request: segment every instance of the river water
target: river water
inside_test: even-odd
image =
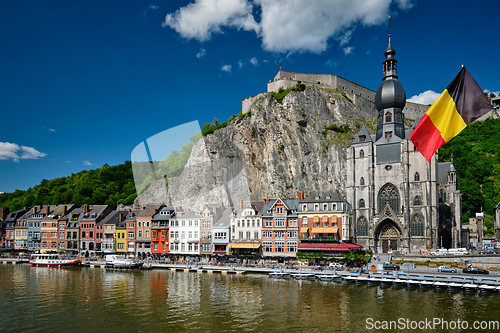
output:
[[[466,321],[470,329],[475,321],[491,321],[500,320],[500,293],[482,294],[475,292],[408,289],[404,287],[355,285],[341,282],[299,281],[292,279],[272,279],[263,274],[227,275],[187,272],[173,272],[169,270],[129,271],[110,271],[100,268],[51,268],[22,265],[0,264],[0,332],[238,332],[242,331],[293,332],[361,332],[370,327],[381,327],[389,321],[398,321],[399,327],[390,331],[408,332],[413,322],[439,320],[448,321],[448,329],[437,321],[433,329],[420,331],[458,332],[467,330],[450,329],[456,320]]]

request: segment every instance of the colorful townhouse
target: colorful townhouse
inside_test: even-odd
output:
[[[136,236],[135,240],[136,246],[136,256],[142,256],[144,259],[146,256],[151,254],[151,231],[152,219],[159,211],[165,205],[153,204],[147,204],[141,211],[137,213],[136,220]]]
[[[175,215],[175,209],[172,207],[162,207],[157,214],[152,217],[151,234],[151,253],[156,254],[165,254],[169,253],[169,231],[170,221]]]
[[[7,218],[10,212],[9,208],[1,208],[0,211],[0,248],[4,248],[5,247],[6,229],[6,225],[7,223],[5,221]]]
[[[196,256],[200,255],[200,235],[201,211],[180,211],[179,208],[176,212],[176,216],[171,220],[170,231],[170,253],[175,254],[179,256],[186,257]],[[172,221],[174,222],[172,227]]]
[[[115,253],[120,254],[126,256],[127,254],[127,223],[125,223],[125,218],[122,222],[118,222],[115,229],[115,238],[114,236],[115,244]]]
[[[297,211],[299,202],[299,198],[285,199],[273,199],[265,200],[263,209],[262,220],[262,232],[263,256],[274,257],[296,257],[298,241],[298,222],[297,224],[298,215]]]
[[[8,214],[4,221],[5,223],[5,243],[4,247],[10,249],[14,249],[15,247],[15,230],[16,224],[18,219],[26,213],[27,209],[27,208],[24,209],[15,211]]]
[[[322,191],[315,191],[305,198],[302,191],[299,195],[299,205],[298,210],[300,229],[300,242],[298,248],[299,252],[311,254],[340,254],[349,251],[350,245],[341,241],[349,241],[350,231],[350,223],[352,219],[352,213],[350,205],[337,189]]]
[[[201,226],[200,242],[201,246],[200,252],[204,260],[210,260],[212,253],[212,227],[215,221],[216,221],[221,217],[225,207],[223,203],[217,203],[213,204],[209,204],[205,205],[202,211]]]
[[[103,233],[102,226],[98,226],[98,223],[103,219],[111,212],[111,208],[107,205],[84,205],[84,211],[80,218],[80,250],[82,255],[96,255],[97,253],[101,254],[101,241]]]
[[[212,250],[214,255],[223,255],[228,254],[228,245],[230,241],[231,237],[230,228],[231,222],[231,218],[233,214],[233,208],[226,208],[223,213],[221,217],[213,224],[212,229]]]
[[[102,227],[98,230],[103,230],[103,236],[101,239],[101,252],[104,254],[109,254],[116,253],[116,244],[115,237],[125,240],[125,232],[117,233],[116,231],[117,225],[123,222],[128,214],[128,211],[117,211],[113,210],[104,218],[97,224]]]
[[[135,230],[136,226],[136,214],[140,211],[134,210],[128,214],[125,220],[126,232],[126,253],[127,257],[135,257],[135,244],[136,234]]]
[[[43,206],[39,205],[33,207],[24,214],[17,219],[15,225],[15,232],[14,249],[18,251],[28,251],[28,223],[31,217],[39,219],[43,218],[43,212],[39,212]]]
[[[260,254],[261,250],[262,219],[263,201],[245,201],[240,201],[239,207],[233,211],[231,218],[231,240],[228,246],[228,253],[236,255],[249,254]]]
[[[75,255],[80,253],[80,217],[83,217],[84,207],[78,207],[68,213],[65,218],[66,222],[65,229],[65,234],[66,236],[64,241],[65,243],[65,249],[67,253]]]

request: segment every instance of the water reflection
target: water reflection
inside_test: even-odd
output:
[[[171,332],[201,331],[205,332],[262,331],[285,332],[364,331],[367,317],[376,320],[396,320],[403,318],[418,320],[441,318],[448,320],[499,320],[500,310],[497,305],[500,298],[499,293],[487,294],[442,291],[433,289],[426,290],[350,284],[316,281],[298,281],[291,279],[275,280],[263,275],[227,275],[156,270],[131,272],[111,271],[95,268],[60,269],[22,265],[0,265],[0,332],[64,332],[74,330],[80,332],[166,331]]]

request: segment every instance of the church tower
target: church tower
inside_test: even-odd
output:
[[[389,33],[389,43],[387,48],[384,53],[386,58],[383,64],[383,82],[378,88],[375,95],[375,105],[378,111],[376,141],[383,137],[388,139],[395,136],[401,139],[405,139],[404,118],[402,110],[405,106],[406,102],[406,95],[404,89],[397,76],[397,61],[395,57],[396,52],[392,46],[391,37]]]

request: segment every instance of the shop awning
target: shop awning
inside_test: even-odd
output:
[[[347,252],[352,249],[361,249],[362,247],[361,245],[348,243],[299,243],[298,247],[298,251],[318,251],[341,252]]]
[[[250,244],[246,243],[248,244],[229,244],[228,247],[233,248],[241,248],[252,249],[256,249],[260,247],[262,245],[258,244]]]
[[[338,232],[338,228],[334,227],[336,228],[312,228],[312,234],[321,233],[336,233]]]
[[[308,228],[301,228],[300,231],[302,233],[307,233],[308,232]]]

